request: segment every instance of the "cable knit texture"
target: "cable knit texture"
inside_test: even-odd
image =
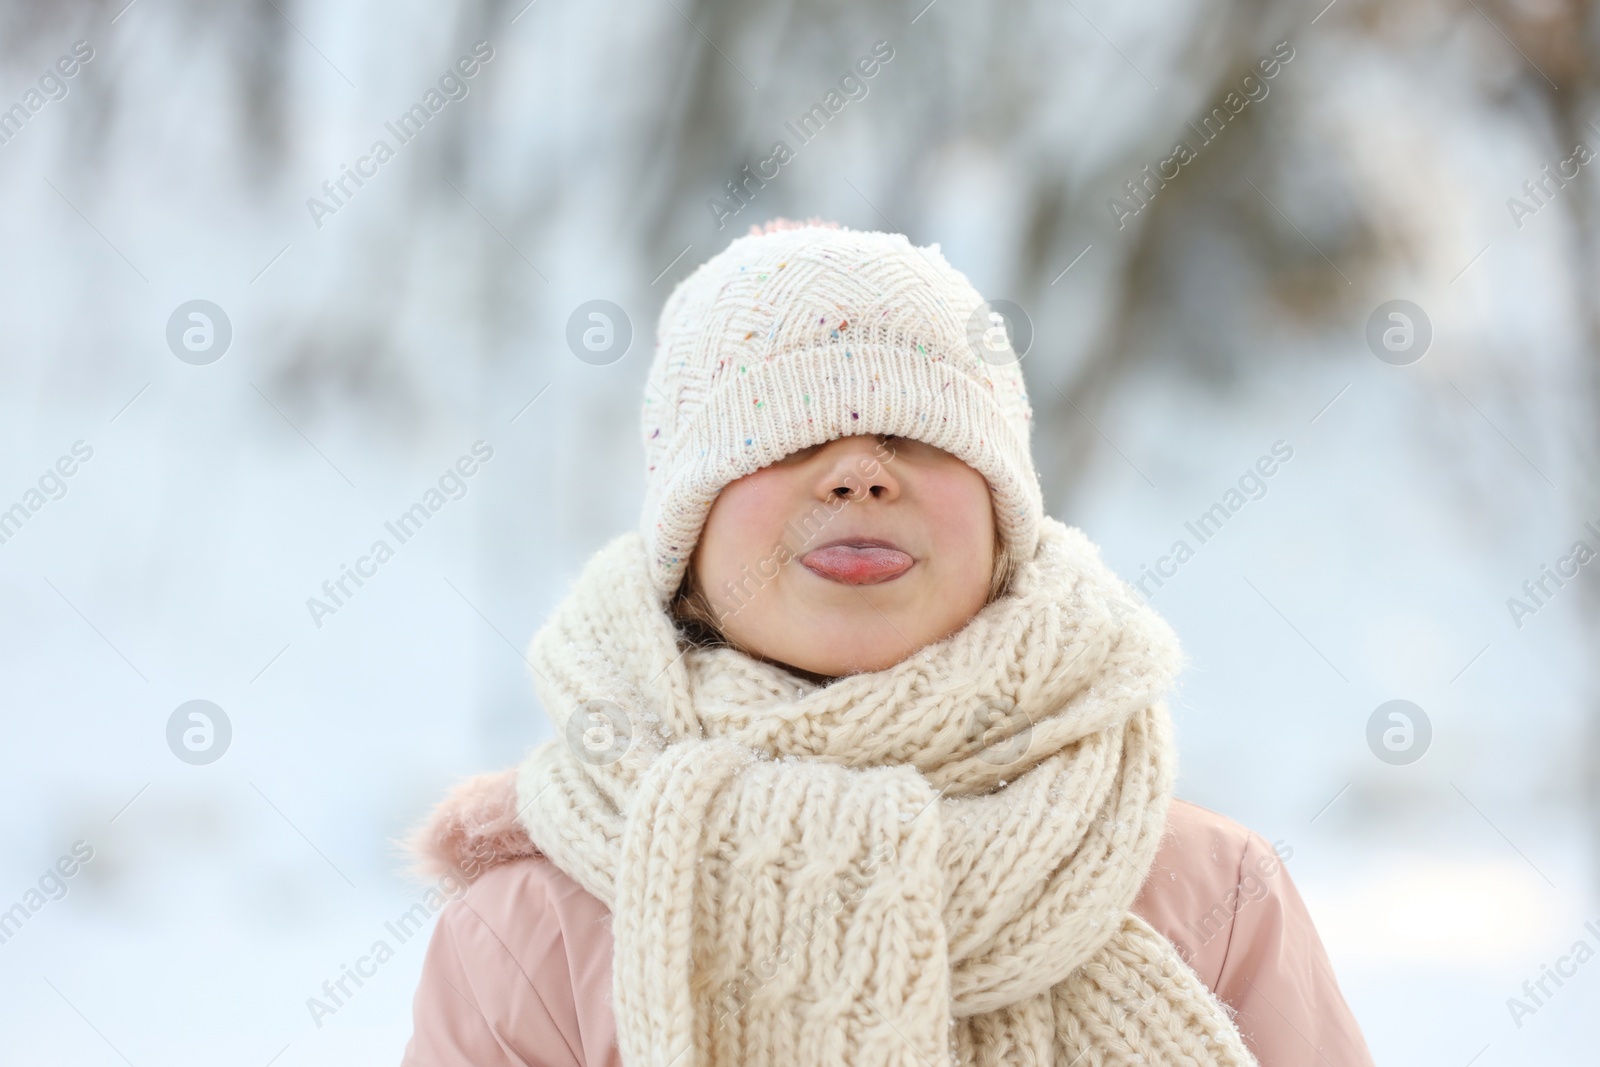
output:
[[[641,529],[648,546],[652,581],[663,602],[676,591],[713,500],[725,485],[806,447],[849,435],[894,434],[926,442],[953,454],[985,476],[993,495],[1003,545],[1018,565],[1033,555],[1042,508],[1042,493],[1028,447],[1032,414],[1017,356],[975,287],[941,255],[938,244],[916,247],[902,234],[805,224],[739,237],[680,282],[663,305],[641,414],[648,480]]]
[[[1175,634],[1107,568],[1083,532],[1046,517],[1011,589],[951,636],[884,670],[816,685],[730,648],[684,648],[660,602],[651,549],[638,533],[621,536],[597,554],[532,643],[529,660],[557,736],[535,748],[517,772],[518,816],[537,848],[612,910],[614,1004],[620,1056],[629,1067],[832,1067],[850,1065],[1253,1065],[1225,1008],[1159,933],[1129,910],[1151,865],[1165,820],[1175,770],[1165,695],[1181,660]]]

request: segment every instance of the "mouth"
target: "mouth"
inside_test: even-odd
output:
[[[915,559],[889,541],[866,538],[848,538],[827,543],[801,556],[798,561],[813,573],[827,580],[853,586],[872,585],[890,581],[902,575],[914,565]]]

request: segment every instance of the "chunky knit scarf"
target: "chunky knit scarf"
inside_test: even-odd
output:
[[[1036,557],[1020,567],[1010,594],[990,604],[957,633],[880,672],[847,676],[821,686],[729,648],[684,648],[649,581],[642,538],[628,533],[600,551],[532,644],[529,660],[558,736],[536,748],[517,773],[519,816],[535,846],[612,910],[613,992],[620,1056],[629,1067],[797,1067],[1043,1064],[1254,1064],[1226,1010],[1158,932],[1130,912],[1162,836],[1174,769],[1169,719],[1162,699],[1181,658],[1174,633],[1112,574],[1083,532],[1047,518]]]

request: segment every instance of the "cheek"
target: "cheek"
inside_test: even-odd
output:
[[[738,574],[744,565],[750,565],[772,553],[782,538],[784,518],[789,512],[792,489],[778,471],[768,468],[731,483],[722,490],[714,503],[699,541],[698,569],[708,589],[720,588],[723,581]]]
[[[938,518],[931,526],[938,565],[929,577],[934,577],[951,611],[959,616],[972,613],[986,601],[993,577],[995,547],[992,502],[986,481],[977,473],[964,465],[929,481],[927,488],[928,513]]]
[[[973,561],[987,574],[994,547],[992,505],[987,484],[980,474],[962,465],[931,477],[922,489],[929,515],[939,517],[933,528],[934,538],[948,558]]]

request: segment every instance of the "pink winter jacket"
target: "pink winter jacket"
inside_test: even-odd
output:
[[[469,779],[410,841],[423,870],[466,872],[473,880],[464,893],[443,908],[431,938],[414,1002],[414,1029],[402,1067],[621,1067],[611,1003],[612,938],[607,907],[535,849],[515,820],[513,778],[505,774]],[[1162,844],[1133,910],[1166,936],[1211,990],[1236,1012],[1235,1022],[1262,1067],[1371,1067],[1371,1058],[1302,900],[1273,847],[1245,828],[1204,808],[1174,799]]]

